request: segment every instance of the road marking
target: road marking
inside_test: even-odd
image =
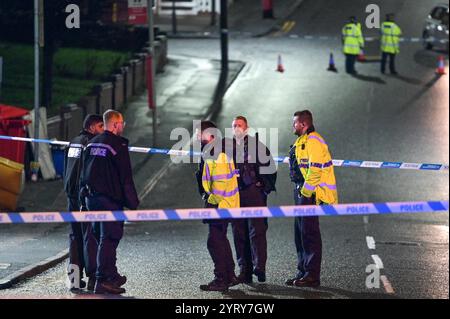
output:
[[[285,32],[287,33],[291,31],[295,25],[297,23],[294,21],[290,21],[290,22]]]
[[[376,249],[376,244],[374,238],[371,236],[366,236],[366,240],[368,248],[371,249]]]
[[[367,225],[369,222],[369,216],[363,216],[364,225],[365,223]]]
[[[6,263],[0,263],[0,270],[3,270],[8,269],[11,265],[12,264]]]
[[[148,183],[146,184],[141,192],[138,196],[140,201],[142,201],[153,189],[165,175],[169,169],[173,166],[174,163],[170,160],[168,160],[168,162],[155,174],[150,178]],[[183,148],[184,150],[186,146],[191,144],[192,140],[192,138]]]
[[[385,291],[389,294],[394,294],[395,292],[391,284],[388,279],[385,275],[381,275],[380,278],[383,284]]]
[[[289,22],[288,21],[284,22],[284,23],[281,29],[282,32],[286,32],[285,31],[287,27]]]
[[[372,258],[375,264],[378,269],[383,269],[384,267],[383,263],[381,259],[378,255],[371,255]]]

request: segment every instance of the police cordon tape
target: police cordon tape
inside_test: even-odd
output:
[[[449,171],[449,164],[429,163],[419,163],[397,162],[364,161],[358,160],[345,160],[333,159],[333,165],[337,167],[375,168],[380,169],[401,169],[414,170],[437,171]],[[132,152],[148,154],[156,154],[176,156],[201,156],[201,152],[196,152],[179,150],[175,150],[141,147],[129,147],[129,151]],[[43,143],[62,146],[68,146],[70,143],[66,141],[17,137],[6,136],[0,135],[0,139],[6,140]],[[279,163],[289,163],[289,157],[274,157],[274,160]]]
[[[136,222],[151,221],[168,221],[218,219],[263,218],[275,218],[319,216],[372,215],[375,214],[403,214],[448,212],[449,206],[449,201],[420,201],[416,202],[396,202],[352,204],[293,206],[265,207],[236,208],[228,209],[216,209],[204,208],[165,210],[96,211],[78,212],[36,212],[14,213],[0,213],[0,224],[46,223],[91,222],[124,221]]]
[[[290,34],[289,37],[293,39],[317,40],[321,40],[325,41],[330,40],[341,40],[341,37],[335,36],[320,36],[306,35]],[[398,42],[411,43],[418,43],[424,41],[423,38],[415,37],[400,37]],[[426,40],[433,43],[436,43],[445,44],[449,43],[449,39],[440,39],[438,38],[430,37]],[[363,37],[366,42],[380,41],[380,37]]]

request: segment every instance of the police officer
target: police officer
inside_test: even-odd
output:
[[[201,141],[203,153],[197,174],[197,179],[199,183],[199,190],[205,202],[205,207],[210,208],[234,208],[239,207],[239,191],[235,167],[232,158],[232,154],[226,154],[223,150],[223,141],[218,137],[219,135],[216,125],[210,121],[202,121],[200,127],[197,131],[197,138]],[[226,291],[230,287],[239,284],[234,271],[235,265],[230,244],[227,237],[227,230],[230,220],[226,219],[215,219],[203,221],[209,225],[209,230],[207,243],[207,247],[214,264],[214,272],[215,278],[209,283],[200,286],[200,289],[206,291]]]
[[[364,39],[362,33],[361,25],[357,22],[356,17],[353,16],[349,18],[348,23],[343,27],[342,32],[343,53],[345,54],[346,58],[346,72],[350,74],[357,74],[355,67],[356,60],[361,51],[364,47]]]
[[[82,279],[83,270],[85,270],[88,281],[87,289],[91,291],[94,289],[95,281],[97,246],[97,241],[94,236],[91,223],[71,223],[71,227],[69,253],[69,265],[68,274],[71,279],[71,291],[75,292],[81,288],[85,288],[86,284]],[[85,210],[85,204],[80,202],[79,194],[80,188],[79,184],[81,168],[81,157],[83,149],[94,136],[103,133],[104,129],[103,120],[101,116],[91,114],[86,117],[83,123],[83,129],[78,136],[73,139],[65,150],[64,163],[64,190],[66,194],[68,203],[68,211],[76,211]],[[72,278],[74,274],[78,274],[77,278]],[[77,269],[72,268],[76,265]]]
[[[318,205],[337,204],[338,200],[336,184],[332,159],[325,140],[315,131],[312,114],[307,110],[295,112],[293,120],[293,129],[298,138],[290,150],[290,165],[291,179],[295,183],[294,196],[296,205]],[[295,241],[298,259],[298,271],[296,276],[287,280],[286,285],[302,287],[316,287],[320,285],[320,277],[322,253],[322,244],[318,217],[295,217]]]
[[[398,74],[395,67],[395,61],[396,55],[400,53],[400,46],[399,48],[400,37],[402,34],[400,27],[394,22],[395,16],[393,13],[386,15],[386,21],[382,23],[381,30],[381,49],[382,53],[381,66],[381,73],[385,73],[386,64],[389,57],[389,62],[390,73],[394,75]]]
[[[265,145],[258,140],[257,135],[254,137],[248,135],[248,124],[247,119],[243,116],[238,116],[233,120],[232,125],[234,136],[233,141],[235,162],[239,172],[238,178],[241,207],[256,207],[267,206],[267,197],[270,192],[275,190],[276,176],[277,178],[276,167],[270,152]],[[254,218],[250,219],[239,219],[233,220],[232,225],[235,246],[238,264],[240,268],[239,280],[243,283],[252,283],[252,275],[255,274],[260,282],[266,282],[267,241],[266,236],[268,225],[267,218]]]
[[[109,110],[104,113],[103,118],[105,126],[105,132],[93,138],[88,144],[83,157],[82,192],[86,197],[87,208],[91,211],[105,210],[110,211],[124,210],[122,208],[137,209],[139,202],[133,179],[132,171],[128,147],[128,140],[121,136],[124,130],[125,122],[121,113],[113,110]],[[126,276],[119,275],[116,265],[116,251],[123,234],[124,222],[99,222],[100,236],[97,259],[96,283],[94,293],[99,294],[107,293],[116,294],[124,293],[126,289],[120,288],[126,283]]]

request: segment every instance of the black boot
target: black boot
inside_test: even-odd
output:
[[[204,291],[215,291],[224,292],[228,290],[228,285],[226,280],[215,278],[214,280],[209,283],[204,285],[200,285],[200,289]]]
[[[107,281],[105,281],[101,282],[97,281],[94,291],[95,294],[121,294],[125,293],[125,289],[123,288],[118,287],[111,282]]]
[[[254,271],[255,276],[257,276],[258,280],[258,282],[266,282],[266,273],[264,271],[260,271],[256,269]]]

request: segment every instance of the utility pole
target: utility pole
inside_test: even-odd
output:
[[[221,70],[218,84],[215,91],[214,96],[213,109],[212,118],[218,115],[222,107],[223,97],[225,93],[227,84],[229,64],[228,61],[228,28],[227,13],[228,0],[221,0],[220,5],[220,23],[221,45]]]
[[[222,73],[227,73],[228,71],[228,0],[221,0],[220,22],[221,38],[221,63]]]
[[[154,83],[155,75],[154,47],[154,28],[153,5],[153,0],[147,0],[147,13],[149,36],[149,56],[147,59],[147,75],[148,97],[148,103],[149,107],[152,111],[153,143],[153,147],[156,147],[157,143],[157,118],[156,99],[156,95]]]
[[[176,1],[174,0],[172,0],[172,33],[175,34],[177,33],[177,22],[176,5]]]
[[[216,24],[216,0],[211,0],[211,26],[215,26]]]
[[[34,0],[34,63],[35,67],[34,74],[34,113],[35,117],[34,130],[34,138],[38,140],[39,136],[40,108],[39,110],[40,102],[39,96],[40,94],[39,83],[40,67],[39,62],[40,40],[40,17],[41,9],[43,9],[39,5],[43,3],[39,0]],[[34,146],[35,163],[39,163],[39,143],[36,142]],[[34,178],[37,180],[37,173],[39,170],[37,165],[37,172],[33,172],[33,175],[36,174]]]

